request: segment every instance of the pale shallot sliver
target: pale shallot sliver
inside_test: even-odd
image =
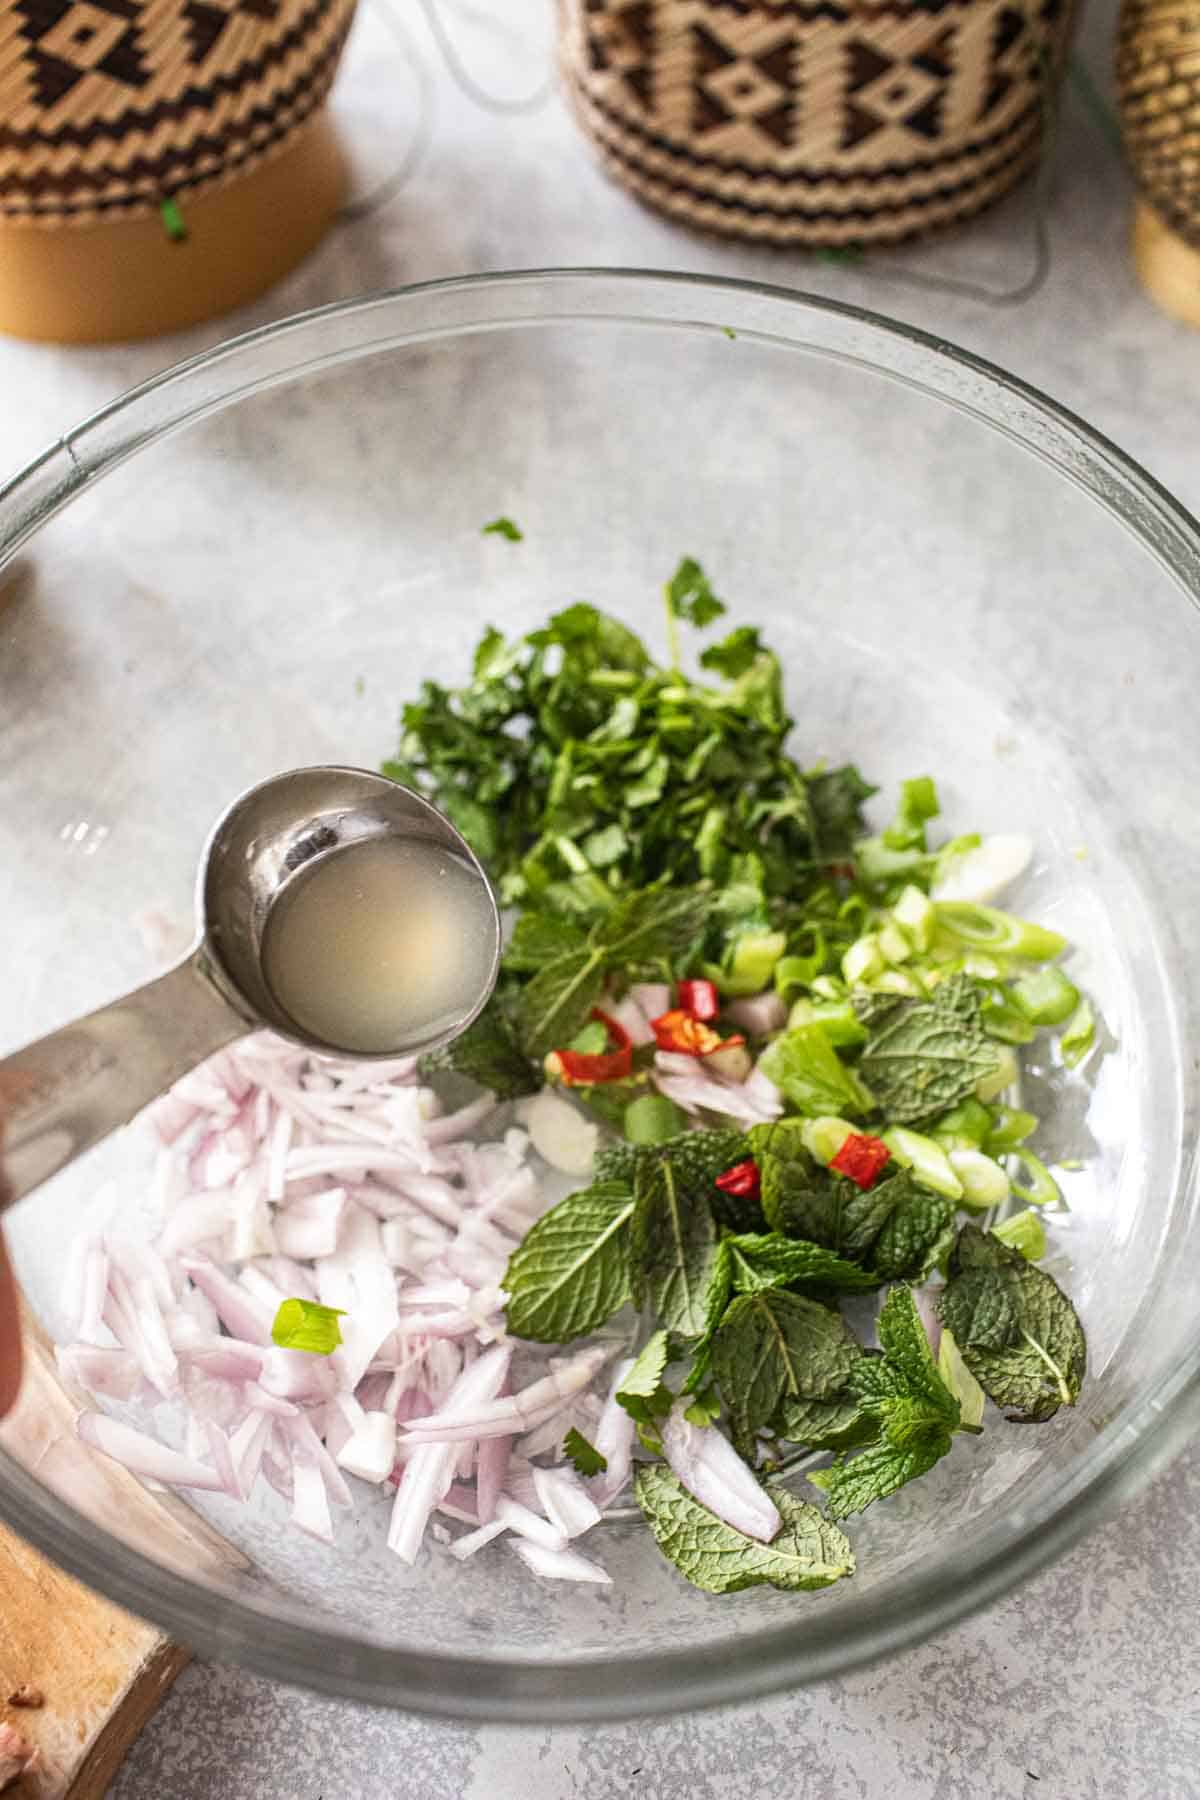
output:
[[[255,1343],[270,1344],[273,1319],[265,1308],[207,1258],[185,1256],[182,1260],[182,1267],[194,1285],[210,1300],[222,1322],[233,1335]]]
[[[762,1036],[781,1030],[787,1022],[788,1006],[774,989],[759,994],[734,1000],[723,1009],[731,1023],[752,1036]]]
[[[493,1519],[506,1526],[519,1536],[550,1549],[563,1549],[567,1541],[567,1533],[536,1512],[503,1493],[497,1501]]]
[[[431,1513],[450,1487],[456,1460],[455,1444],[438,1444],[414,1447],[407,1459],[393,1506],[388,1538],[389,1548],[409,1564],[414,1562]],[[474,1410],[494,1398],[506,1378],[512,1350],[499,1347],[486,1353],[460,1375],[447,1396],[448,1404]]]
[[[99,1348],[83,1344],[56,1347],[56,1363],[67,1382],[85,1387],[93,1394],[123,1401],[132,1400],[141,1390],[143,1376],[137,1360],[124,1349]]]
[[[500,1520],[493,1518],[452,1542],[449,1547],[450,1554],[460,1560],[467,1560],[509,1528]]]
[[[641,1009],[649,1020],[660,1017],[672,1007],[672,994],[670,986],[664,983],[634,983],[630,990],[630,997]]]
[[[481,1523],[486,1524],[494,1519],[497,1500],[506,1483],[513,1441],[511,1435],[481,1440],[478,1446],[476,1465],[476,1509]]]
[[[543,1512],[568,1540],[583,1534],[600,1521],[601,1511],[589,1496],[574,1473],[561,1469],[546,1469],[535,1465],[532,1478]]]
[[[383,1482],[391,1471],[395,1458],[397,1431],[395,1419],[384,1412],[372,1412],[365,1415],[363,1423],[336,1456],[337,1463],[346,1472],[376,1484]]]
[[[294,1461],[292,1468],[292,1488],[293,1492],[292,1521],[299,1529],[329,1545],[333,1544],[333,1530],[326,1488],[316,1464]]]
[[[685,1417],[687,1402],[676,1401],[662,1427],[663,1455],[680,1482],[703,1506],[745,1535],[768,1544],[781,1529],[782,1519],[777,1509],[742,1458],[719,1430],[692,1425]]]
[[[612,1353],[609,1346],[596,1346],[568,1360],[559,1368],[515,1394],[468,1409],[462,1402],[455,1406],[453,1394],[449,1398],[441,1411],[410,1422],[407,1433],[415,1440],[451,1442],[472,1436],[504,1436],[518,1426],[532,1429],[563,1408],[564,1404],[589,1384]]]
[[[192,1458],[169,1449],[143,1433],[103,1414],[85,1411],[76,1421],[76,1431],[81,1440],[128,1468],[134,1474],[160,1481],[172,1486],[218,1491],[224,1486],[217,1471]]]
[[[546,1578],[604,1585],[612,1585],[612,1577],[601,1567],[572,1549],[554,1550],[528,1540],[514,1538],[509,1546],[533,1572]]]

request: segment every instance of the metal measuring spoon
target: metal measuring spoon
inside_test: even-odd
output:
[[[265,1026],[308,1049],[338,1056],[393,1057],[436,1049],[461,1033],[482,1010],[494,986],[499,965],[501,930],[498,908],[487,877],[463,838],[428,801],[382,776],[350,767],[314,767],[275,776],[243,793],[216,824],[202,857],[197,886],[198,940],[185,959],[167,974],[0,1060],[0,1118],[5,1124],[3,1155],[11,1202],[21,1198],[132,1117],[199,1062],[240,1037]],[[430,1036],[401,1038],[387,1049],[364,1053],[326,1042],[299,1027],[278,1003],[265,978],[262,957],[267,920],[285,888],[306,867],[367,841],[388,836],[447,850],[476,877],[488,901],[485,915],[492,936],[485,980],[469,1006]]]

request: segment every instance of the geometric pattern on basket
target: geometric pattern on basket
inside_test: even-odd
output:
[[[560,0],[562,61],[569,97],[612,171],[645,197],[692,222],[762,238],[819,242],[895,238],[976,209],[1018,178],[1037,156],[1046,100],[1064,52],[1071,20],[1071,0],[927,0],[919,6],[900,0],[762,0]],[[864,205],[864,187],[874,184],[874,202]],[[837,204],[839,184],[849,204]]]
[[[1165,223],[1192,245],[1200,249],[1200,0],[1124,0],[1118,28],[1117,71],[1123,128],[1132,168],[1140,190]]]
[[[166,196],[211,187],[250,167],[284,143],[326,96],[352,16],[355,0],[0,0],[0,218],[54,224],[150,211]]]

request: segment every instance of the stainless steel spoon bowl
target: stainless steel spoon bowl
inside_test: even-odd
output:
[[[4,1165],[12,1200],[20,1199],[121,1125],[207,1056],[263,1025],[312,1050],[345,1057],[347,1050],[302,1031],[280,1007],[265,979],[262,956],[265,924],[285,888],[306,866],[375,837],[420,839],[447,850],[474,874],[487,896],[491,940],[486,979],[469,1005],[433,1035],[401,1038],[374,1058],[426,1052],[454,1039],[477,1017],[495,985],[502,936],[498,908],[486,875],[460,833],[424,798],[378,774],[347,767],[325,766],[288,771],[253,787],[236,800],[214,828],[203,855],[197,886],[198,940],[184,960],[163,976],[0,1060],[0,1119],[5,1120]]]

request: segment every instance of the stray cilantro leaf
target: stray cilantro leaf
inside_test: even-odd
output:
[[[864,1048],[859,1067],[883,1111],[893,1123],[915,1124],[941,1113],[972,1093],[978,1080],[996,1068],[997,1052],[983,1034],[980,995],[968,975],[954,975],[938,985],[931,1001],[905,1001],[887,1016]]]
[[[808,1285],[853,1292],[867,1291],[880,1285],[880,1277],[841,1257],[826,1247],[773,1232],[765,1234],[739,1234],[723,1240],[722,1245],[730,1261],[731,1283],[734,1293],[754,1293],[771,1287]]]
[[[714,593],[708,578],[696,560],[685,556],[680,562],[666,589],[669,609],[672,616],[685,621],[698,628],[703,628],[725,613],[726,606]]]
[[[856,841],[865,835],[866,825],[861,806],[879,790],[865,780],[853,764],[807,775],[808,800],[815,829],[816,851],[820,856],[834,858],[851,856]]]
[[[591,1477],[607,1472],[608,1460],[576,1427],[571,1427],[565,1435],[563,1442],[564,1456],[582,1477]]]
[[[817,1024],[804,1024],[786,1031],[772,1042],[759,1060],[759,1068],[782,1092],[797,1112],[810,1117],[828,1115],[852,1117],[874,1110],[876,1102],[872,1092],[838,1056],[825,1031]],[[861,1066],[867,1075],[865,1051]],[[879,1102],[887,1108],[882,1095]]]
[[[712,1593],[730,1593],[763,1584],[794,1591],[819,1589],[855,1572],[854,1554],[844,1534],[825,1519],[816,1507],[800,1501],[783,1489],[766,1489],[782,1518],[783,1526],[768,1546],[732,1528],[693,1498],[670,1470],[660,1464],[640,1468],[635,1483],[635,1496],[662,1551],[694,1586]]]
[[[481,535],[498,535],[511,542],[519,542],[523,540],[523,533],[513,520],[501,515],[481,528]]]
[[[508,1328],[514,1335],[542,1342],[563,1343],[592,1331],[620,1309],[630,1298],[629,1227],[634,1205],[632,1194],[622,1183],[599,1183],[567,1197],[534,1224],[510,1259],[503,1284],[508,1296],[506,1311]]]
[[[717,1229],[702,1187],[685,1180],[680,1163],[668,1156],[642,1160],[635,1174],[635,1206],[632,1223],[631,1264],[635,1303],[649,1304],[664,1327],[686,1339],[699,1339],[706,1327],[706,1295],[717,1251]]]
[[[951,1278],[941,1297],[940,1314],[952,1332],[964,1362],[986,1392],[1016,1422],[1037,1422],[1051,1418],[1061,1405],[1076,1403],[1086,1367],[1086,1339],[1073,1305],[1051,1276],[989,1233],[967,1224],[960,1232],[950,1266]]]
[[[808,1298],[777,1288],[739,1296],[727,1309],[712,1343],[712,1370],[722,1394],[743,1435],[766,1426],[784,1396],[831,1400],[843,1396],[849,1375],[862,1357],[862,1349],[838,1314]]]
[[[899,1285],[892,1288],[879,1316],[878,1331],[883,1357],[863,1357],[851,1375],[850,1385],[866,1418],[876,1420],[879,1439],[851,1461],[837,1464],[822,1475],[831,1517],[842,1518],[857,1512],[928,1471],[948,1451],[960,1421],[960,1405],[939,1374],[910,1289]]]
[[[669,1339],[666,1330],[658,1330],[651,1337],[641,1351],[615,1395],[615,1399],[639,1425],[650,1426],[669,1411],[674,1397],[665,1386],[662,1378],[670,1359]]]
[[[742,626],[736,628],[718,643],[708,646],[700,655],[701,666],[732,680],[744,675],[753,665],[762,651],[760,633],[756,627]]]

